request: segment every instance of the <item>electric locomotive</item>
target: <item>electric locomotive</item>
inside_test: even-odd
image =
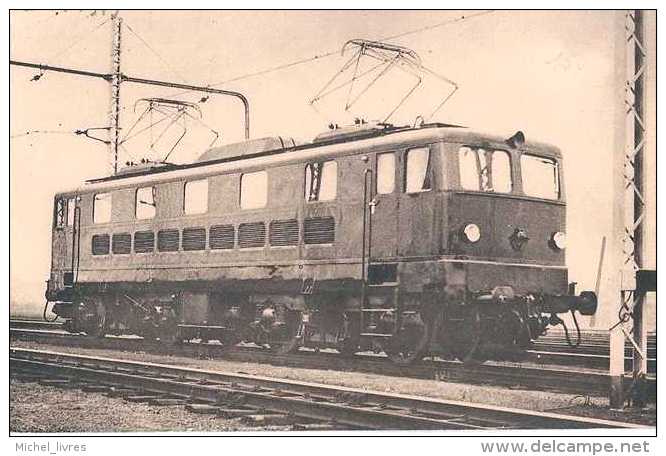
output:
[[[179,165],[145,162],[55,196],[52,238],[52,264],[46,294],[55,314],[65,320],[68,330],[96,336],[107,334],[136,334],[170,343],[191,339],[218,340],[227,345],[250,341],[281,354],[305,347],[334,348],[346,354],[367,350],[384,351],[394,362],[408,364],[432,353],[474,363],[521,353],[551,325],[563,323],[558,313],[592,315],[598,302],[593,292],[577,293],[569,283],[565,261],[565,194],[562,155],[555,146],[526,140],[521,131],[509,138],[479,133],[455,125],[433,124],[405,127],[360,122],[350,127],[333,128],[302,145],[287,137],[269,137],[209,149],[193,163]]]

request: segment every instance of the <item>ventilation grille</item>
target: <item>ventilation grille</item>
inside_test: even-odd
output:
[[[105,255],[109,253],[110,236],[107,234],[103,234],[99,235],[92,235],[92,255]]]
[[[286,246],[297,245],[299,240],[299,226],[297,220],[293,219],[288,220],[277,220],[270,222],[269,229],[269,241],[271,246]]]
[[[335,222],[333,217],[318,217],[316,218],[309,218],[304,220],[304,244],[327,244],[335,242]]]
[[[135,232],[134,237],[134,253],[149,253],[154,251],[154,232],[150,231],[142,231],[140,232]]]
[[[238,229],[239,243],[239,247],[242,248],[263,247],[265,244],[265,224],[262,222],[257,222],[255,223],[250,223],[240,224]]]
[[[192,250],[201,250],[205,249],[206,243],[206,232],[205,228],[184,228],[182,234],[182,246],[183,250],[191,251]]]
[[[233,249],[234,247],[235,230],[233,225],[219,225],[210,227],[209,238],[210,249]]]
[[[171,230],[163,230],[158,232],[158,251],[163,252],[170,252],[179,250],[179,231],[175,229]]]
[[[128,233],[122,233],[120,234],[113,234],[112,239],[112,252],[115,254],[129,254],[131,251],[131,235]]]

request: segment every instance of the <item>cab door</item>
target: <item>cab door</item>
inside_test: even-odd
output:
[[[440,202],[441,196],[437,189],[437,168],[441,167],[435,145],[424,145],[408,148],[404,151],[402,163],[400,167],[402,176],[401,183],[401,191],[398,206],[398,254],[402,257],[418,257],[434,255],[439,252],[439,238],[438,234],[442,224],[442,210]]]
[[[72,270],[73,262],[76,258],[75,253],[79,220],[77,202],[78,198],[58,196],[54,202],[54,216],[52,236],[52,270],[64,272]]]
[[[391,151],[377,153],[374,157],[374,176],[372,188],[372,194],[369,203],[371,222],[371,260],[383,260],[397,257],[399,190],[398,181],[397,152]]]

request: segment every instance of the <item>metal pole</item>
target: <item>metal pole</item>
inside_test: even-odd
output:
[[[120,86],[122,81],[121,64],[121,57],[122,19],[117,11],[113,16],[112,21],[112,28],[113,32],[111,60],[112,60],[111,87],[111,100],[110,121],[111,129],[109,130],[110,138],[110,145],[113,158],[113,173],[116,174],[118,170],[118,164],[120,129]]]
[[[624,369],[624,342],[627,338],[633,347],[633,386],[638,394],[633,395],[633,406],[643,407],[643,399],[640,393],[647,370],[647,338],[643,309],[645,287],[637,282],[638,273],[643,267],[643,248],[645,208],[644,185],[645,174],[644,165],[644,154],[646,133],[644,109],[645,97],[646,58],[643,13],[640,9],[622,14],[622,23],[616,25],[616,84],[620,81],[621,73],[625,71],[622,112],[616,105],[615,116],[616,126],[614,171],[615,203],[614,218],[615,268],[619,259],[621,307],[618,312],[618,321],[613,325],[610,336],[610,369],[611,381],[610,404],[612,408],[622,408],[625,402],[622,380]],[[620,46],[619,37],[627,44]],[[624,324],[634,325],[630,331]]]
[[[646,134],[645,127],[645,115],[644,111],[645,99],[646,62],[645,29],[643,10],[635,10],[633,17],[634,29],[630,42],[634,52],[634,64],[633,73],[629,80],[628,87],[631,91],[631,81],[633,81],[633,109],[630,113],[634,124],[633,159],[633,255],[636,271],[644,268],[643,250],[644,213],[645,206],[644,195],[644,182],[646,175],[644,167],[644,154]],[[638,287],[634,292],[633,315],[633,336],[640,350],[633,349],[633,373],[635,381],[641,381],[641,377],[647,373],[647,332],[645,326],[643,307],[645,299],[645,293],[642,287]],[[636,406],[644,405],[636,402]]]

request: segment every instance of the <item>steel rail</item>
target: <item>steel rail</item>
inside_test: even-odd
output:
[[[387,393],[245,374],[211,371],[158,364],[36,350],[10,349],[10,362],[13,367],[81,380],[133,388],[222,405],[232,399],[249,407],[321,421],[332,422],[356,429],[395,430],[478,430],[501,429],[588,429],[611,428],[646,428],[644,426],[613,421],[453,401],[398,394]]]
[[[519,364],[491,363],[475,366],[466,366],[457,361],[439,360],[426,360],[409,367],[395,365],[382,355],[361,354],[351,357],[342,357],[338,353],[306,351],[280,356],[257,347],[245,346],[224,347],[218,344],[186,343],[178,346],[168,345],[155,341],[146,341],[140,338],[120,337],[93,338],[81,335],[46,330],[30,329],[23,330],[12,328],[9,335],[14,339],[40,342],[71,347],[135,351],[139,350],[158,355],[174,355],[239,362],[249,362],[296,368],[334,370],[346,372],[360,372],[387,376],[437,380],[460,383],[488,385],[535,390],[546,390],[578,395],[605,396],[610,381],[606,372],[591,370],[577,370]],[[656,378],[648,377],[650,401],[656,399]]]

